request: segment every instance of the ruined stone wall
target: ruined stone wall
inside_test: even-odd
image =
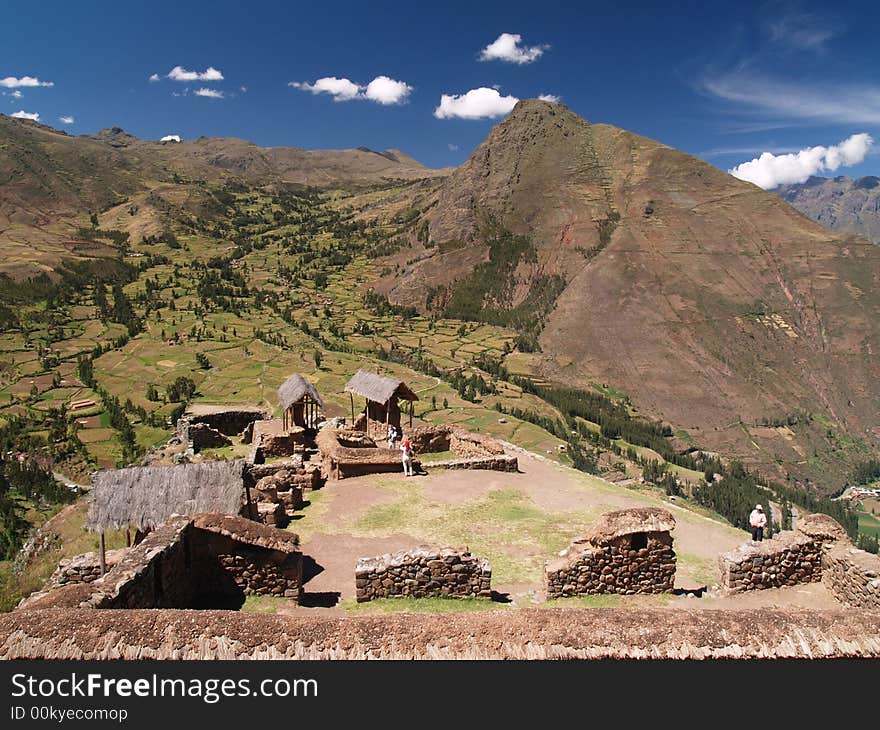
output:
[[[677,558],[672,547],[672,536],[667,532],[649,532],[617,537],[602,545],[595,545],[588,541],[576,541],[556,560],[545,565],[545,582],[548,599],[572,596],[610,593],[630,595],[640,593],[660,593],[673,591]]]
[[[797,530],[778,532],[772,539],[759,542],[747,542],[736,549],[720,556],[721,586],[735,591],[792,586],[800,583],[817,582],[822,579],[823,557],[828,551],[837,546],[852,547],[844,528],[832,518],[823,514],[817,513],[806,516],[798,522]]]
[[[86,585],[49,586],[49,591],[36,594],[21,605],[52,605],[52,595],[57,593],[61,606],[73,598],[79,606],[93,608],[239,608],[246,595],[272,595],[298,599],[302,580],[302,554],[295,548],[297,536],[236,517],[215,514],[173,518],[152,532],[138,545],[126,551],[114,568],[102,578]],[[86,593],[73,595],[69,589],[81,589]]]
[[[430,424],[418,426],[407,431],[405,435],[411,442],[416,453],[427,453],[447,451],[452,451],[461,459],[472,459],[496,456],[503,456],[505,452],[503,446],[493,438],[479,434],[472,433],[455,426]]]
[[[96,552],[89,552],[61,560],[54,574],[50,577],[49,584],[53,586],[59,586],[74,583],[90,583],[101,577],[100,555]],[[109,550],[105,554],[105,566],[108,572],[121,560],[125,553],[125,549]]]
[[[834,546],[823,555],[823,570],[822,581],[839,601],[853,607],[880,610],[880,556],[871,554],[846,544],[841,543]]]
[[[490,597],[491,568],[487,559],[474,556],[466,549],[440,548],[419,548],[371,558],[360,558],[357,564],[355,576],[357,602],[364,602],[379,598],[408,596],[418,598],[430,597],[485,598]]]
[[[430,468],[479,470],[489,470],[505,472],[519,472],[518,461],[517,456],[501,455],[503,456],[480,457],[456,459],[438,461],[426,462],[426,466]]]

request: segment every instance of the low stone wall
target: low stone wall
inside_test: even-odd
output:
[[[840,524],[826,515],[816,514],[802,518],[796,530],[778,532],[772,539],[758,542],[752,541],[720,556],[721,586],[733,591],[754,590],[796,585],[802,583],[817,582],[822,579],[823,565],[823,555],[830,546],[838,544],[851,546],[845,531]]]
[[[505,472],[519,472],[517,456],[503,455],[505,456],[479,457],[425,462],[424,466],[428,468],[441,468],[446,469],[489,470]]]
[[[846,544],[840,543],[828,550],[823,557],[823,582],[838,600],[847,605],[858,608],[880,610],[880,556],[871,554]]]
[[[606,513],[586,536],[577,539],[553,561],[545,565],[545,584],[547,599],[608,593],[631,595],[642,593],[654,594],[673,591],[677,561],[670,532],[676,524],[671,512],[657,508],[637,508]]]
[[[474,556],[465,548],[429,548],[425,547],[371,558],[359,558],[356,568],[355,577],[357,602],[364,602],[379,598],[396,597],[411,597],[490,598],[491,567],[487,559]]]
[[[87,583],[95,581],[101,577],[100,558],[98,552],[88,552],[74,557],[61,560],[55,572],[50,578],[49,584],[59,586],[74,583]],[[105,565],[107,572],[113,569],[126,553],[126,549],[111,550],[105,553]]]
[[[410,441],[416,453],[425,453],[451,451],[462,459],[472,459],[495,456],[502,456],[505,452],[503,446],[493,438],[479,434],[475,434],[457,426],[432,424],[417,426],[406,432],[406,436]]]

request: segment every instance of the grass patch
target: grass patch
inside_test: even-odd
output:
[[[282,598],[275,596],[262,596],[250,595],[245,597],[245,601],[240,610],[244,612],[263,614],[275,614],[281,609],[294,607],[298,604],[292,599]]]

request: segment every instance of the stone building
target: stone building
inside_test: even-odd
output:
[[[626,594],[671,592],[674,587],[676,560],[671,533],[675,526],[675,519],[669,511],[658,508],[635,508],[606,513],[588,534],[573,541],[557,560],[547,563],[545,567],[545,584],[548,599],[604,593]]]

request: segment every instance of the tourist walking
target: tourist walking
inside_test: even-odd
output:
[[[407,439],[401,446],[403,471],[405,476],[413,476],[413,450],[410,441]]]
[[[763,541],[763,532],[767,522],[767,518],[763,511],[762,504],[757,504],[754,510],[750,513],[749,520],[753,541]]]

